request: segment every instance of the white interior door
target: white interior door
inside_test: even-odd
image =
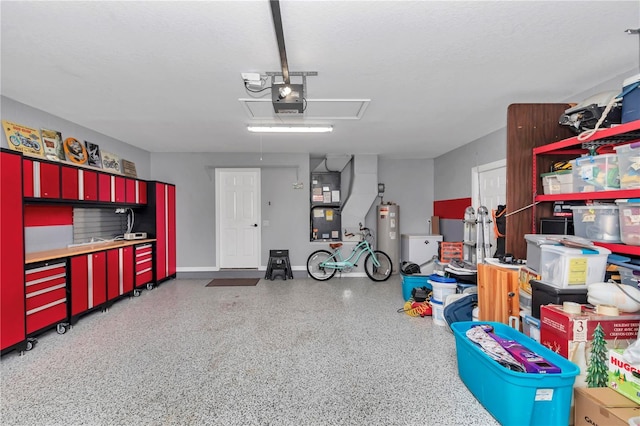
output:
[[[215,175],[216,181],[216,257],[218,268],[258,268],[260,260],[260,169],[236,169],[216,169]]]
[[[479,206],[483,205],[489,210],[490,216],[492,211],[497,209],[497,205],[506,205],[506,159],[472,168],[472,204],[476,213]],[[491,238],[491,255],[495,254],[497,240],[492,223],[490,232]]]

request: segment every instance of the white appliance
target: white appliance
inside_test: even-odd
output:
[[[430,260],[435,256],[437,257],[438,255],[439,242],[443,241],[443,235],[425,235],[403,234],[401,236],[401,262],[405,261],[415,263],[420,265]],[[432,263],[421,268],[421,274],[429,273],[433,270],[433,263]]]

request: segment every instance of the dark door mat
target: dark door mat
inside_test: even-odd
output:
[[[214,279],[207,284],[206,287],[229,286],[255,286],[259,282],[260,278],[217,278],[219,279]]]

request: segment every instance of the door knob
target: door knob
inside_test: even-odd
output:
[[[258,224],[254,224],[251,226],[255,227],[258,227]]]

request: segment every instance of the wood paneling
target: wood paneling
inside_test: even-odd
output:
[[[532,162],[532,148],[561,140],[573,136],[569,129],[558,124],[559,118],[570,105],[566,104],[513,104],[508,107],[507,116],[507,191],[506,200],[509,213],[533,204],[532,181],[533,177]],[[526,243],[524,239],[524,235],[532,232],[532,210],[529,208],[507,217],[506,232],[506,252],[513,254],[517,258],[522,259],[526,258]],[[547,203],[538,207],[538,217],[551,215],[552,203]],[[546,157],[538,169],[538,173],[549,170],[551,159]]]

